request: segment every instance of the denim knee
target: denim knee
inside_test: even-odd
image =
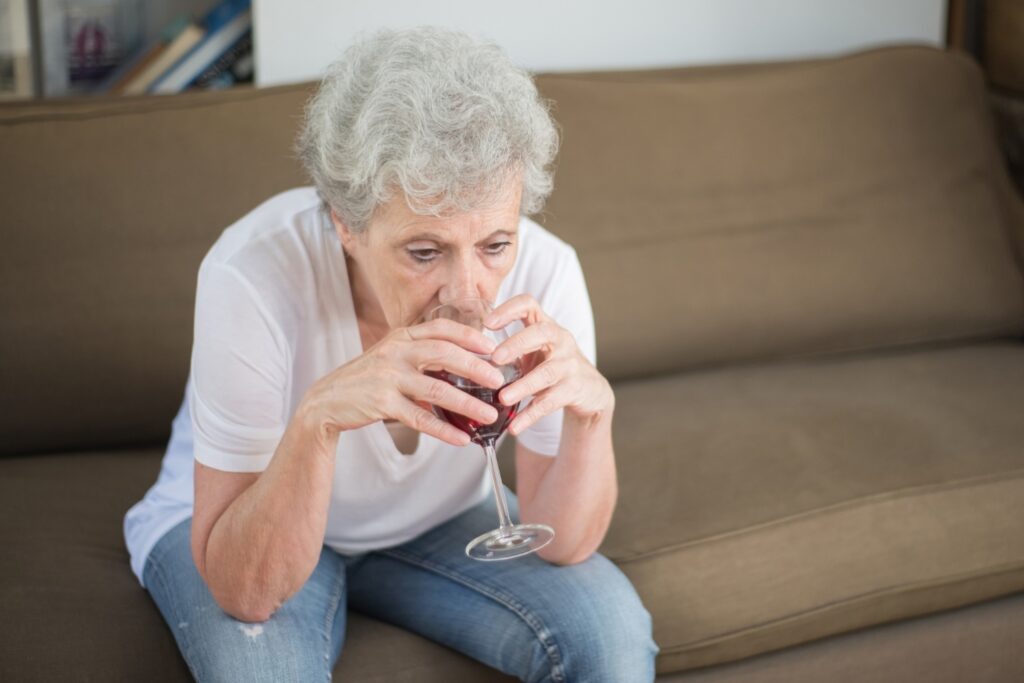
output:
[[[244,623],[222,614],[220,627],[207,629],[203,636],[208,639],[190,663],[199,682],[222,682],[245,681],[273,683],[318,681],[331,681],[329,654],[325,648],[318,647],[321,643],[289,624],[275,622],[276,616],[263,623]]]
[[[198,681],[330,681],[332,654],[339,648],[344,629],[344,571],[337,556],[327,550],[323,553],[314,574],[300,592],[282,606],[267,622],[245,623],[231,617],[216,603],[194,565],[190,550],[190,524],[183,523],[164,536],[150,554],[144,569],[145,585],[170,629],[191,672]]]
[[[606,558],[596,555],[578,567],[591,566],[578,572],[579,578],[572,589],[565,589],[542,618],[543,627],[537,635],[536,650],[531,660],[538,665],[527,679],[533,681],[605,683],[647,683],[655,679],[655,658],[659,649],[653,639],[651,618],[629,580]]]

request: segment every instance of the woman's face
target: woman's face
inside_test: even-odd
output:
[[[521,183],[515,182],[506,193],[486,208],[444,217],[423,216],[413,213],[401,195],[380,207],[362,233],[352,234],[333,212],[332,219],[345,249],[355,263],[353,288],[372,305],[375,298],[389,328],[414,325],[432,308],[458,298],[479,297],[494,303],[500,285],[513,266],[517,253]]]

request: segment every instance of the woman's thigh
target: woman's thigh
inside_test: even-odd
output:
[[[465,543],[498,525],[493,501],[486,502],[400,547],[372,553],[348,576],[350,607],[424,636],[525,681],[571,681],[630,683],[653,680],[657,647],[652,638],[650,617],[627,578],[605,557],[597,553],[581,564],[561,567],[549,564],[535,555],[501,562],[479,562],[464,556]],[[514,519],[519,517],[515,495],[507,491]]]
[[[330,674],[343,642],[346,610],[345,591],[345,563],[337,553],[325,547],[313,574],[301,590],[290,599],[265,623],[248,623],[237,620],[225,613],[214,600],[193,562],[190,541],[191,519],[187,519],[167,533],[150,552],[144,571],[145,585],[176,639],[179,649],[197,681],[301,681],[330,680]]]

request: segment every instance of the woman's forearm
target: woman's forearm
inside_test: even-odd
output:
[[[555,540],[537,553],[544,559],[555,564],[573,564],[584,560],[597,550],[608,529],[616,503],[618,491],[611,430],[612,415],[610,410],[591,421],[575,418],[567,411],[565,416],[559,453],[541,480],[532,499],[520,502],[520,512],[523,523],[538,522],[549,524],[556,530]]]
[[[269,465],[254,483],[231,503],[212,528],[206,548],[205,578],[213,596],[226,612],[243,621],[265,621],[309,579],[321,555],[334,472],[334,450],[338,435],[325,436],[305,401],[293,417]]]

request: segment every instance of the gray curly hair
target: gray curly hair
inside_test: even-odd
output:
[[[354,233],[365,229],[376,209],[401,191],[412,211],[424,215],[464,212],[485,205],[499,196],[511,177],[522,176],[521,214],[539,213],[553,186],[551,166],[558,147],[558,135],[546,102],[541,99],[529,74],[513,65],[500,48],[458,32],[430,27],[398,31],[384,30],[356,41],[327,71],[315,95],[307,103],[304,123],[295,148],[327,208],[333,209]]]

